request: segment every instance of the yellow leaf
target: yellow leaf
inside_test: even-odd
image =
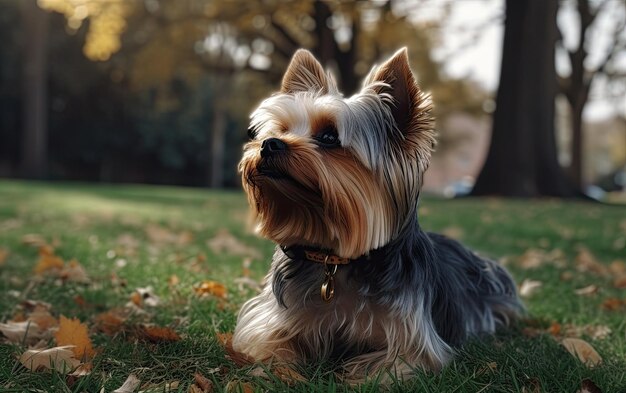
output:
[[[581,339],[575,338],[564,338],[561,343],[569,353],[576,357],[583,363],[589,367],[593,367],[600,364],[602,362],[602,358],[594,348],[590,344],[585,341]]]
[[[61,316],[60,318],[59,329],[55,334],[55,338],[58,345],[65,346],[74,345],[73,351],[77,358],[81,359],[84,358],[91,359],[95,354],[90,338],[89,338],[87,326],[75,318],[71,319]]]
[[[194,291],[199,295],[203,295],[208,294],[221,298],[225,298],[227,291],[226,286],[218,282],[207,280],[199,284],[194,287]]]
[[[31,371],[48,370],[52,370],[53,369],[59,372],[69,372],[75,369],[80,365],[80,361],[75,358],[74,353],[71,346],[61,346],[43,350],[28,350],[19,357],[19,362]]]

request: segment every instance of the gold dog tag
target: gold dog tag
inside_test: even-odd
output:
[[[334,288],[334,275],[336,274],[338,267],[336,264],[330,270],[327,264],[328,258],[327,255],[324,264],[324,268],[325,278],[323,283],[321,287],[321,298],[326,302],[330,302],[334,296],[335,289]]]
[[[332,299],[334,295],[334,279],[331,275],[327,275],[326,278],[322,284],[321,289],[321,298],[326,302],[330,302]]]

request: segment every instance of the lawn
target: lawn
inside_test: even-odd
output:
[[[60,317],[77,318],[86,328],[95,353],[81,359],[90,366],[81,377],[62,371],[31,371],[18,362],[28,343],[5,340],[0,345],[0,391],[109,392],[119,388],[131,374],[141,379],[139,391],[203,391],[207,383],[195,374],[206,378],[214,391],[347,391],[370,392],[382,389],[376,379],[359,386],[345,386],[326,365],[311,365],[289,375],[257,365],[246,365],[224,345],[234,327],[237,309],[254,294],[268,267],[274,245],[255,236],[249,228],[245,196],[239,192],[163,187],[41,183],[0,180],[0,323],[34,320],[36,312],[49,314],[50,327],[38,345],[46,349],[60,344],[53,333]],[[511,329],[461,347],[455,361],[438,374],[419,372],[415,379],[388,387],[398,391],[460,392],[576,392],[583,386],[596,386],[603,392],[626,392],[626,208],[579,202],[478,199],[444,200],[425,197],[420,204],[421,225],[426,229],[445,233],[506,264],[523,290],[529,317]],[[592,368],[566,351],[561,341],[567,338],[580,338],[595,348],[603,360]]]

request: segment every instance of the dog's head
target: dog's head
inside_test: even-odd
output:
[[[249,132],[250,140],[244,147],[244,154],[239,166],[244,188],[252,208],[260,234],[284,246],[297,244],[326,248],[343,257],[356,257],[386,244],[397,234],[409,216],[415,214],[423,174],[428,166],[435,143],[435,134],[429,98],[421,92],[410,69],[406,50],[402,49],[379,67],[374,67],[363,83],[362,91],[347,99],[339,93],[332,75],[326,72],[310,52],[303,50],[296,51],[284,76],[280,92],[263,101],[252,114]]]

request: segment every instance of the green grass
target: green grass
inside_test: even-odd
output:
[[[111,337],[92,329],[90,334],[98,351],[91,374],[76,379],[59,373],[29,372],[16,359],[23,349],[19,344],[0,344],[0,391],[98,392],[103,388],[108,392],[120,386],[131,372],[157,385],[179,380],[178,392],[187,392],[196,371],[212,379],[218,392],[237,381],[248,382],[257,391],[343,391],[374,392],[382,388],[375,380],[360,386],[345,386],[322,364],[301,370],[307,381],[290,386],[276,378],[264,379],[250,375],[250,367],[239,367],[227,357],[215,334],[233,331],[237,308],[255,292],[251,289],[238,289],[235,279],[241,276],[244,254],[259,254],[252,260],[250,277],[260,282],[268,267],[274,245],[253,235],[247,225],[247,205],[243,193],[166,187],[39,183],[2,180],[0,184],[0,247],[10,252],[0,269],[0,322],[6,322],[20,312],[24,299],[50,302],[53,316],[77,317],[92,328],[99,313],[126,306],[136,288],[151,286],[162,301],[154,308],[145,307],[147,314],[133,316],[127,325],[148,322],[175,329],[183,338],[177,342],[150,343],[125,330]],[[626,391],[626,324],[623,310],[609,310],[601,306],[607,298],[626,299],[626,290],[613,287],[613,276],[579,271],[575,260],[582,246],[588,249],[596,262],[607,266],[614,261],[625,258],[626,208],[555,200],[527,201],[491,199],[443,200],[425,197],[421,202],[421,223],[424,229],[452,234],[484,255],[505,261],[518,283],[528,278],[541,281],[543,285],[525,301],[530,319],[510,330],[464,345],[455,360],[439,374],[420,373],[413,380],[388,387],[392,391],[463,392],[520,392],[525,391],[576,392],[584,379],[590,379],[605,392]],[[555,323],[579,328],[605,326],[612,332],[603,340],[583,336],[603,357],[602,365],[590,369],[566,352],[559,343],[560,336],[528,334],[529,329],[544,329]],[[39,250],[22,242],[26,234],[38,234],[55,246],[57,255],[68,261],[73,257],[85,267],[91,279],[91,284],[67,283],[53,277],[33,275]],[[525,269],[518,258],[530,249],[546,252],[561,250],[560,264],[542,263],[537,268]],[[196,296],[192,287],[205,279],[224,283],[228,290],[227,300]],[[247,249],[214,252],[207,242],[225,230],[234,235]],[[599,289],[589,296],[575,295],[575,290],[592,284]],[[156,227],[161,229],[161,237],[148,233]],[[174,286],[167,281],[174,275],[180,280]]]

